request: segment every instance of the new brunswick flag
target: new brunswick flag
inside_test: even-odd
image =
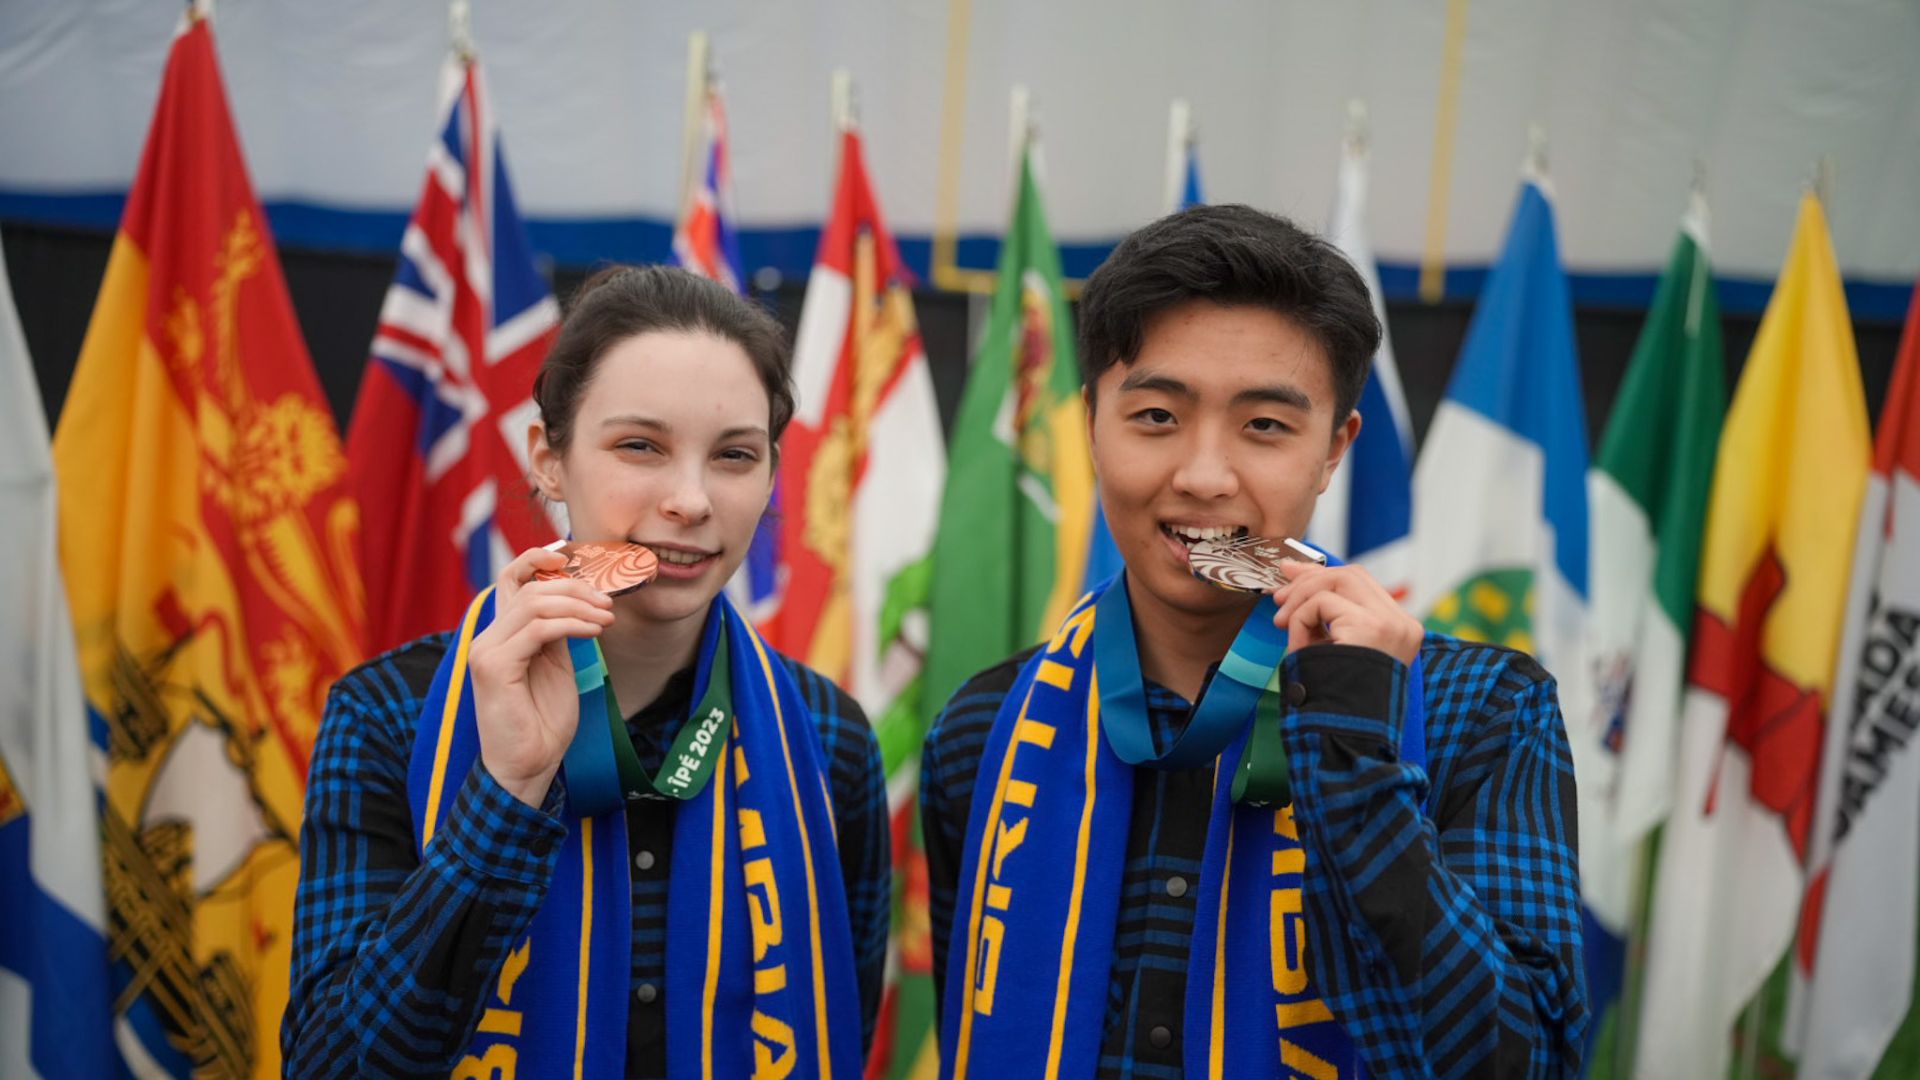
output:
[[[53,443],[60,494],[60,543],[90,720],[109,749],[102,843],[121,1050],[144,1073],[278,1076],[278,1028],[286,994],[303,782],[327,687],[360,656],[361,583],[352,557],[357,513],[343,486],[346,461],[299,332],[265,220],[246,175],[216,63],[210,26],[196,18],[174,39],[154,119]]]
[[[1809,194],[1802,199],[1790,251],[1722,426],[1703,538],[1687,694],[1682,718],[1675,804],[1663,835],[1653,899],[1637,1064],[1637,1076],[1691,1078],[1725,1075],[1733,1022],[1789,948],[1803,891],[1819,773],[1860,508],[1870,466],[1869,425],[1851,325],[1821,206]]]

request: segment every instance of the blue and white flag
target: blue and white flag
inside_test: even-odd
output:
[[[1306,538],[1320,548],[1364,567],[1397,597],[1406,597],[1411,566],[1413,436],[1408,409],[1386,325],[1383,297],[1366,223],[1368,175],[1367,150],[1363,139],[1351,138],[1343,151],[1335,203],[1328,235],[1365,279],[1382,332],[1380,345],[1358,403],[1363,429],[1318,501]]]
[[[110,1077],[124,1074],[114,1043],[97,800],[105,766],[91,737],[56,540],[56,497],[47,424],[6,275],[0,261],[0,439],[0,516],[10,524],[0,531],[0,593],[8,601],[0,619],[0,1077]]]
[[[1177,100],[1173,103],[1168,161],[1167,213],[1174,213],[1204,204],[1197,155],[1197,146],[1189,108],[1185,101]],[[1083,593],[1122,571],[1125,564],[1116,547],[1096,490],[1094,498],[1094,514],[1083,578]]]
[[[1527,169],[1502,254],[1485,284],[1444,399],[1435,415],[1415,471],[1413,581],[1408,607],[1431,628],[1471,640],[1491,641],[1531,653],[1557,678],[1561,702],[1588,701],[1586,644],[1588,609],[1588,443],[1568,284],[1559,256],[1550,191],[1536,167]],[[1619,970],[1590,940],[1586,956],[1589,974]]]

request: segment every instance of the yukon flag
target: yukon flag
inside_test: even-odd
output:
[[[966,678],[1048,635],[1081,593],[1093,511],[1092,469],[1071,315],[1065,297],[1058,251],[1046,221],[1036,177],[1036,148],[1030,139],[1019,166],[1014,214],[1003,240],[990,315],[979,342],[953,433],[952,469],[942,503],[941,530],[935,550],[927,709],[935,714]]]
[[[1591,589],[1592,699],[1562,699],[1577,772],[1589,998],[1596,1020],[1623,986],[1625,948],[1636,899],[1641,893],[1641,845],[1673,804],[1673,774],[1702,532],[1726,398],[1719,314],[1707,251],[1707,207],[1695,192],[1633,353],[1589,478],[1593,543]]]
[[[0,521],[0,594],[10,599],[0,619],[0,1077],[107,1077],[117,1072],[96,802],[104,766],[102,751],[91,739],[57,549],[55,480],[41,400],[4,267],[0,260],[0,428]]]
[[[1415,563],[1408,606],[1435,630],[1472,640],[1491,641],[1534,654],[1559,680],[1561,700],[1580,700],[1588,571],[1587,440],[1568,286],[1558,255],[1553,212],[1544,180],[1531,165],[1522,185],[1505,246],[1481,295],[1444,399],[1436,413],[1415,473]]]
[[[329,685],[361,658],[361,586],[353,555],[358,514],[346,487],[347,459],[303,342],[265,219],[248,180],[221,83],[209,23],[196,16],[173,42],[152,124],[53,441],[61,551],[90,725],[104,733],[109,762],[101,811],[109,942],[121,983],[115,987],[121,1051],[142,1075],[279,1076],[279,1023],[287,995],[301,813],[307,767]]]
[[[1801,1017],[1799,1076],[1811,1078],[1853,1078],[1871,1075],[1911,1004],[1915,946],[1915,913],[1920,887],[1920,755],[1911,744],[1920,721],[1920,444],[1920,289],[1916,289],[1880,426],[1858,527],[1846,618],[1826,740],[1814,833],[1813,877],[1802,912],[1794,969],[1794,1014]]]
[[[1365,568],[1396,597],[1407,596],[1411,561],[1413,439],[1410,417],[1387,330],[1383,295],[1367,229],[1368,150],[1365,141],[1357,135],[1348,139],[1343,151],[1328,238],[1347,256],[1366,282],[1383,335],[1357,406],[1364,426],[1317,503],[1306,539]]]
[[[1725,1075],[1733,1022],[1789,948],[1800,907],[1825,727],[1848,588],[1848,572],[1870,460],[1869,427],[1851,325],[1821,206],[1810,193],[1802,199],[1792,244],[1728,411],[1719,444],[1707,515],[1681,734],[1675,803],[1662,836],[1650,923],[1636,1075],[1690,1079]]]
[[[797,399],[795,417],[783,439],[780,484],[786,508],[780,541],[791,572],[775,623],[775,644],[851,690],[875,725],[887,771],[896,883],[895,940],[889,958],[889,979],[868,1072],[880,1076],[888,1061],[909,1062],[932,1042],[931,954],[925,903],[926,878],[914,837],[917,764],[924,729],[921,672],[928,636],[928,566],[946,463],[933,385],[915,321],[908,274],[885,222],[866,170],[860,134],[850,126],[840,135],[840,167],[834,202],[809,281],[797,335],[794,370]]]

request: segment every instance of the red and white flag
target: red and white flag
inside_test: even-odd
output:
[[[1863,500],[1814,826],[1811,874],[1796,951],[1790,1027],[1797,1025],[1801,1078],[1864,1077],[1872,1073],[1909,1008],[1914,969],[1916,900],[1920,897],[1920,752],[1912,745],[1920,714],[1920,478],[1920,294],[1917,287],[1877,436],[1873,468]]]

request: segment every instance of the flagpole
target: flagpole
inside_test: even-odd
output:
[[[1419,283],[1420,298],[1427,303],[1435,303],[1443,298],[1445,282],[1445,242],[1451,178],[1469,0],[1449,0],[1436,111],[1433,161],[1430,182],[1427,230]]]
[[[676,212],[684,211],[690,201],[699,170],[700,143],[711,84],[710,40],[705,30],[694,30],[689,36],[683,135],[682,174]]]
[[[1190,103],[1184,98],[1174,98],[1170,104],[1166,157],[1165,185],[1163,192],[1163,213],[1169,214],[1179,210],[1184,185],[1185,161],[1192,139]]]
[[[1017,200],[1022,162],[1031,147],[1033,138],[1033,123],[1031,113],[1031,98],[1029,90],[1025,85],[1016,84],[1010,90],[1010,110],[1009,143],[1011,171],[1013,185],[1011,202]]]
[[[450,46],[455,56],[464,64],[470,64],[474,58],[475,53],[471,27],[471,13],[470,0],[449,0],[449,34]]]
[[[855,89],[850,70],[845,68],[836,68],[831,75],[831,112],[835,135],[841,134],[854,129],[857,124],[857,110],[854,99]]]

